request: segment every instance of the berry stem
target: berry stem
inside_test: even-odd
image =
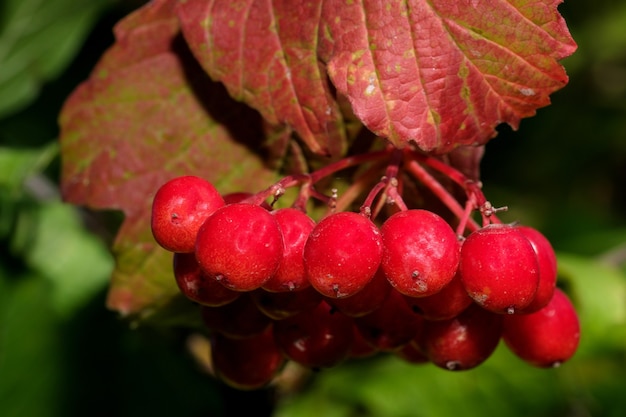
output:
[[[401,206],[405,205],[397,191],[397,178],[403,155],[402,150],[395,149],[391,155],[390,160],[387,166],[385,174],[377,184],[373,187],[360,208],[361,213],[367,215],[368,217],[372,215],[372,206],[376,197],[384,188],[385,192],[385,196],[388,196],[391,189],[393,189],[397,192],[393,192],[394,201]]]
[[[477,230],[481,227],[472,219],[471,219],[466,211],[452,195],[442,186],[440,182],[433,177],[430,173],[415,160],[410,160],[407,165],[408,172],[430,189],[451,211],[461,222],[466,224],[466,227],[473,231]]]

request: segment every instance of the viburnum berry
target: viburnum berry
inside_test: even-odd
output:
[[[393,289],[386,278],[380,267],[373,278],[366,284],[362,290],[348,297],[340,298],[332,298],[328,297],[327,300],[331,305],[344,314],[351,317],[359,317],[370,313],[379,308],[384,302]]]
[[[523,308],[521,312],[526,313],[530,313],[538,310],[548,304],[552,298],[556,286],[557,278],[557,259],[553,248],[548,239],[540,231],[528,226],[519,225],[514,228],[527,238],[533,247],[537,256],[539,269],[539,282],[537,291],[532,301],[527,307]]]
[[[335,310],[323,300],[315,308],[274,323],[274,336],[277,344],[286,357],[304,366],[313,368],[332,367],[346,359],[350,353],[353,341],[352,319]]]
[[[383,351],[393,351],[412,341],[421,330],[423,323],[423,318],[413,311],[403,298],[402,294],[392,289],[388,296],[380,307],[374,311],[366,315],[353,319],[357,329],[362,335],[365,340],[378,350]]]
[[[305,245],[303,254],[306,275],[312,286],[325,296],[335,298],[348,297],[358,292],[372,279],[380,264],[382,253],[381,237],[378,229],[370,219],[360,213],[350,212],[337,212],[329,215],[321,220],[313,229]]]
[[[233,301],[241,295],[242,293],[228,289],[212,278],[207,276],[201,269],[197,261],[194,253],[174,253],[173,258],[173,270],[176,283],[182,294],[192,301],[202,305],[215,307],[224,305]]]
[[[211,353],[212,363],[216,376],[229,386],[242,390],[250,390],[262,388],[271,382],[280,370],[285,362],[285,358],[276,345],[271,326],[263,332],[246,339],[233,339],[218,333],[211,335]]]
[[[472,304],[473,300],[467,293],[458,273],[444,288],[435,294],[425,297],[413,297],[405,296],[405,299],[415,312],[419,313],[423,317],[428,320],[445,320],[453,318],[459,314]]]
[[[283,291],[293,291],[309,287],[310,283],[307,279],[305,274],[303,254],[304,246],[311,232],[316,223],[310,217],[300,210],[293,208],[282,208],[272,212],[277,222],[282,234],[284,246],[283,256],[278,268],[271,278],[263,284],[262,288],[268,291],[278,292]]]
[[[313,287],[309,286],[305,288],[293,291],[273,292],[267,291],[261,288],[250,293],[252,299],[259,310],[273,320],[281,320],[295,315],[315,307],[322,301],[322,296]]]
[[[217,209],[225,205],[221,195],[211,183],[201,178],[194,176],[181,176],[168,181],[158,189],[153,199],[151,215],[151,228],[154,238],[158,244],[169,251],[190,253],[194,251],[196,238],[199,229],[206,219]]]
[[[414,209],[395,213],[385,221],[381,228],[381,233],[383,245],[382,268],[393,287],[403,294],[415,297],[423,297],[437,293],[450,282],[456,273],[458,266],[460,254],[460,245],[453,229],[438,215],[427,210]]]
[[[196,242],[195,252],[199,265],[206,274],[232,290],[239,291],[249,291],[259,288],[271,278],[278,268],[283,255],[283,244],[282,235],[275,217],[265,209],[257,205],[242,203],[233,203],[225,206],[217,210],[207,219],[198,232]]]
[[[249,293],[242,293],[242,295],[231,303],[217,307],[201,306],[201,317],[206,327],[214,332],[218,332],[231,338],[246,338],[264,331],[270,326],[271,322],[270,318],[261,312],[251,298]]]
[[[503,315],[493,313],[481,308],[477,304],[473,304],[458,316],[449,320],[433,321],[425,320],[421,332],[417,338],[418,347],[432,363],[439,367],[449,370],[465,370],[473,368],[484,362],[493,352],[497,346],[501,337]]]
[[[580,325],[577,313],[567,295],[561,289],[556,288],[552,298],[547,305],[535,312],[528,314],[518,314],[504,317],[503,328],[503,339],[512,352],[525,361],[537,367],[556,367],[568,360],[575,354],[579,343],[580,335]]]
[[[476,303],[488,310],[498,313],[514,313],[528,306],[534,299],[539,283],[539,265],[536,253],[530,241],[512,225],[504,224],[491,224],[470,234],[462,244],[459,270],[463,284],[466,290]]]

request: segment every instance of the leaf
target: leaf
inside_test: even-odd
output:
[[[110,2],[106,0],[99,0],[84,2],[77,2],[73,0],[59,0],[52,2],[40,0],[9,0],[2,3],[2,16],[0,20],[0,60],[2,67],[0,74],[0,117],[17,110],[30,102],[38,93],[43,83],[56,77],[74,56],[98,15]]]
[[[31,269],[47,279],[53,284],[48,293],[52,306],[60,317],[69,317],[88,302],[96,294],[104,288],[113,268],[113,262],[108,251],[99,239],[86,231],[75,207],[55,201],[45,203],[31,204],[20,210],[11,244],[12,251],[19,253],[20,257]]]
[[[0,402],[3,416],[15,417],[28,415],[45,417],[59,415],[59,397],[63,390],[63,384],[59,384],[65,368],[64,363],[63,337],[62,328],[55,311],[50,305],[49,291],[50,287],[49,283],[35,275],[29,274],[17,274],[13,271],[8,271],[0,264],[0,285],[2,292],[0,296],[0,354]]]
[[[212,79],[223,82],[232,97],[242,101],[259,111],[268,122],[274,124],[285,123],[293,128],[314,153],[338,156],[345,150],[346,140],[341,112],[328,83],[325,65],[317,59],[318,25],[322,8],[322,1],[228,1],[187,0],[181,2],[177,10],[185,37],[195,55]]]
[[[483,144],[496,135],[495,126],[506,122],[516,130],[522,118],[534,115],[536,109],[549,104],[549,94],[564,86],[568,80],[564,70],[556,61],[573,53],[576,46],[556,8],[561,0],[526,1],[422,0],[383,2],[370,0],[348,1],[331,0],[324,3],[320,33],[326,34],[326,39],[321,43],[320,52],[327,62],[329,74],[338,91],[348,97],[356,114],[369,129],[400,147],[412,141],[423,150],[443,153],[463,144]]]
[[[149,3],[126,18],[115,27],[116,43],[106,52],[88,80],[79,86],[67,100],[61,112],[62,192],[66,201],[98,209],[112,209],[124,211],[125,218],[113,246],[116,262],[108,298],[109,307],[125,315],[146,315],[166,304],[177,292],[171,270],[171,254],[156,246],[150,230],[151,199],[158,187],[168,179],[178,175],[189,174],[201,176],[212,182],[224,193],[241,189],[252,190],[264,188],[275,179],[273,170],[266,162],[260,145],[264,136],[262,121],[256,112],[233,101],[219,84],[212,82],[197,64],[180,36],[178,22],[173,13],[175,0],[157,0]]]
[[[581,320],[581,340],[578,355],[603,354],[611,350],[625,352],[626,348],[626,275],[616,267],[593,258],[566,253],[558,253],[559,273],[560,283],[565,285],[569,292]]]

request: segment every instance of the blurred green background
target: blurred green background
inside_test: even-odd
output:
[[[62,203],[58,191],[59,159],[56,118],[65,98],[88,74],[102,52],[112,42],[111,25],[143,2],[106,0],[0,0],[0,416],[225,416],[239,413],[238,405],[258,407],[252,415],[267,415],[272,400],[265,392],[236,393],[203,374],[186,352],[181,335],[144,328],[132,329],[104,307],[106,284],[114,263],[107,249],[112,236],[94,214]],[[553,104],[523,122],[517,133],[503,127],[500,137],[489,143],[482,167],[486,194],[494,204],[510,206],[503,220],[520,220],[541,230],[552,241],[559,256],[561,284],[573,298],[581,317],[582,337],[579,352],[567,365],[555,370],[535,370],[502,349],[477,370],[452,374],[431,366],[411,366],[389,356],[349,363],[314,375],[303,390],[280,397],[272,413],[277,416],[535,416],[626,416],[626,141],[626,1],[577,2],[571,0],[560,6],[580,50],[563,62],[571,78],[568,87],[553,95]]]

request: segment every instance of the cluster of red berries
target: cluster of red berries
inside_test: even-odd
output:
[[[556,287],[556,258],[550,243],[541,233],[525,225],[489,224],[461,238],[441,216],[422,208],[396,211],[377,226],[365,212],[335,211],[316,222],[297,207],[274,209],[266,203],[253,203],[248,194],[221,195],[210,182],[190,175],[170,180],[159,189],[153,201],[152,230],[157,243],[174,254],[174,276],[182,293],[200,306],[202,318],[211,336],[213,369],[228,384],[243,389],[259,388],[270,382],[288,359],[310,368],[331,367],[348,358],[369,356],[377,352],[388,352],[414,363],[430,362],[449,371],[475,368],[491,355],[501,340],[524,361],[539,367],[555,367],[573,356],[579,341],[579,317],[565,294]]]

